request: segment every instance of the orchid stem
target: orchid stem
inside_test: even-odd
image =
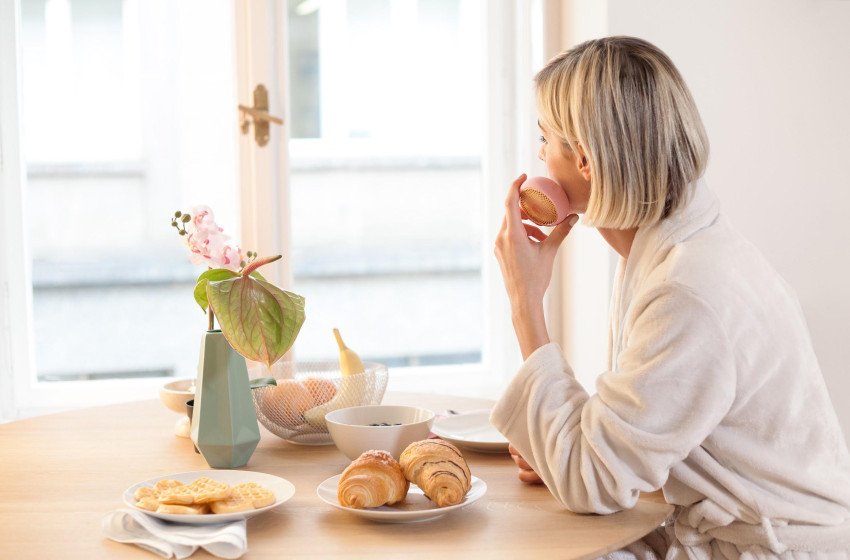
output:
[[[208,309],[207,307],[208,315],[208,329],[209,331],[213,331],[215,326],[214,321],[214,314],[211,305],[208,304]]]

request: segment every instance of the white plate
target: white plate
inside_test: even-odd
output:
[[[123,501],[130,507],[156,518],[186,524],[201,525],[222,523],[245,519],[255,516],[278,506],[291,498],[296,491],[294,485],[285,479],[272,475],[259,472],[232,470],[202,470],[164,475],[134,484],[123,493]],[[275,495],[275,503],[262,508],[237,513],[192,515],[166,514],[149,511],[136,506],[133,497],[136,490],[143,486],[151,486],[159,480],[172,479],[185,483],[189,483],[201,477],[207,477],[211,479],[226,483],[232,486],[240,483],[253,482],[263,485]]]
[[[359,509],[344,506],[340,504],[337,498],[337,487],[341,475],[337,475],[323,481],[317,488],[317,493],[320,499],[332,506],[347,512],[375,521],[387,523],[405,523],[423,521],[434,519],[463,508],[473,503],[479,499],[486,493],[487,487],[486,483],[473,475],[471,488],[461,503],[456,505],[439,508],[436,504],[425,497],[423,492],[416,484],[411,484],[408,493],[404,502],[390,506],[383,506],[376,508]]]
[[[474,412],[449,416],[437,419],[432,426],[432,433],[458,446],[479,452],[492,453],[506,453],[508,449],[508,440],[489,422],[489,412]]]

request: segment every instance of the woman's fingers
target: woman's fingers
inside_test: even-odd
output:
[[[546,246],[556,250],[568,235],[573,227],[577,222],[579,218],[578,215],[572,215],[556,226],[550,233],[545,241]]]
[[[514,455],[512,457],[519,468],[523,470],[534,470],[521,455]]]
[[[539,476],[525,460],[519,452],[513,445],[509,443],[509,452],[512,458],[518,466],[518,477],[520,481],[532,484],[538,484],[543,482]]]
[[[507,215],[503,219],[500,229],[497,235],[494,248],[494,252],[501,265],[502,261],[502,252],[504,251],[507,240]]]
[[[520,481],[530,484],[539,484],[543,483],[542,479],[532,470],[526,470],[520,469],[518,473],[518,477]]]
[[[513,221],[520,222],[522,219],[521,214],[521,210],[519,206],[519,189],[528,176],[524,173],[515,179],[509,188],[505,203],[506,209],[506,216],[510,218]]]
[[[546,240],[548,236],[541,230],[535,226],[528,224],[523,223],[528,237],[532,238],[540,242],[542,242]]]

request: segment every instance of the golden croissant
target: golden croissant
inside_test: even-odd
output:
[[[409,482],[405,477],[398,462],[387,451],[371,450],[362,454],[343,471],[338,484],[337,498],[341,505],[358,509],[378,507],[386,504],[390,505],[404,500],[409,488]]]
[[[406,478],[418,486],[429,499],[436,503],[439,508],[461,503],[471,487],[471,474],[467,464],[461,453],[454,445],[440,439],[429,439],[412,443],[402,452],[399,462]]]

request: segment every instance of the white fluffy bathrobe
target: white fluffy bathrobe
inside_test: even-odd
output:
[[[608,370],[597,378],[597,393],[589,398],[555,343],[546,344],[529,356],[492,412],[491,422],[513,443],[544,481],[557,500],[574,512],[611,513],[634,506],[640,493],[662,488],[666,500],[676,506],[675,519],[633,547],[641,558],[847,558],[850,550],[850,457],[816,359],[804,317],[795,295],[754,246],[742,238],[720,214],[716,196],[701,182],[692,187],[689,203],[660,224],[638,229],[628,259],[621,259],[612,298]]]

